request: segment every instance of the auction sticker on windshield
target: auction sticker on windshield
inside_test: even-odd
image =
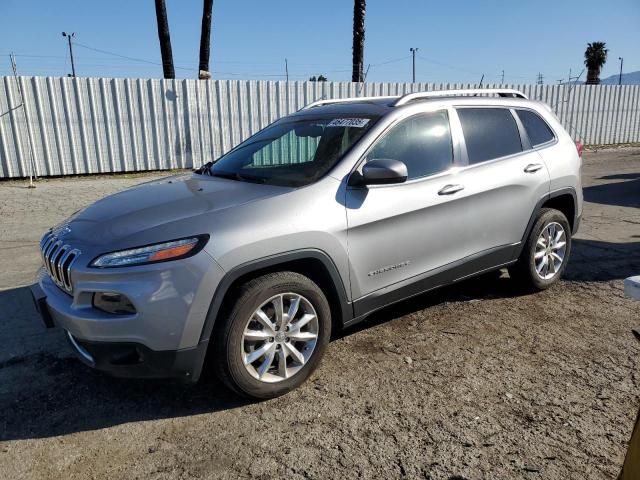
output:
[[[365,118],[338,118],[340,119],[335,119],[330,122],[326,127],[348,127],[363,128],[369,123],[369,119]]]

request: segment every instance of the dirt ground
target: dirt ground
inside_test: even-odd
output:
[[[480,278],[419,297],[384,310],[332,342],[320,368],[303,387],[279,399],[258,403],[240,402],[214,381],[190,387],[163,382],[120,380],[87,369],[72,357],[58,330],[45,330],[33,309],[27,288],[39,264],[37,242],[45,229],[95,199],[144,180],[151,175],[42,180],[34,190],[25,189],[26,182],[0,182],[0,478],[86,479],[149,478],[235,478],[342,479],[346,478],[513,479],[589,479],[616,478],[639,404],[639,346],[629,331],[640,324],[640,304],[624,298],[622,278],[640,273],[640,149],[627,148],[586,153],[584,166],[585,202],[584,218],[565,280],[554,289],[535,295],[522,295],[505,275]]]

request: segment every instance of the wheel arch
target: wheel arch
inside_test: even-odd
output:
[[[518,259],[522,250],[537,218],[541,209],[546,208],[553,208],[562,212],[567,218],[569,222],[572,234],[576,234],[580,220],[577,213],[577,196],[574,188],[568,187],[551,192],[540,199],[536,205],[532,213],[522,238],[517,254]]]
[[[561,191],[549,196],[549,198],[542,204],[540,208],[553,208],[563,213],[566,217],[568,221],[572,232],[575,232],[577,204],[575,190],[571,189],[566,189],[568,190]]]
[[[325,252],[315,249],[306,249],[288,252],[248,262],[232,269],[225,275],[214,293],[200,338],[200,342],[208,342],[220,317],[232,304],[233,295],[239,285],[259,276],[278,271],[291,271],[299,273],[308,277],[316,283],[325,293],[331,309],[332,321],[332,333],[340,328],[353,317],[352,305],[348,302],[348,298],[344,283],[333,261]]]

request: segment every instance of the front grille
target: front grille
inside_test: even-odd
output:
[[[81,253],[80,250],[72,248],[69,244],[64,244],[53,232],[49,231],[43,238],[40,243],[40,247],[44,266],[51,279],[62,289],[71,295],[73,288],[70,273],[70,269],[73,263]]]

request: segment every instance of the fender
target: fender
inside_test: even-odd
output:
[[[574,187],[566,187],[549,193],[542,197],[535,206],[523,235],[518,250],[516,258],[519,258],[521,252],[531,231],[540,211],[545,203],[551,199],[564,195],[569,194],[573,197],[574,211],[574,218],[568,220],[573,220],[572,236],[577,233],[580,221],[580,216],[578,215],[577,200],[577,195]]]
[[[336,290],[339,300],[343,325],[353,318],[353,305],[349,302],[344,284],[335,264],[328,254],[321,250],[310,248],[290,251],[250,261],[235,267],[226,273],[216,289],[208,311],[200,338],[200,343],[209,341],[213,329],[224,298],[232,284],[242,276],[259,270],[272,267],[294,261],[310,259],[317,260],[321,262],[329,274]]]

